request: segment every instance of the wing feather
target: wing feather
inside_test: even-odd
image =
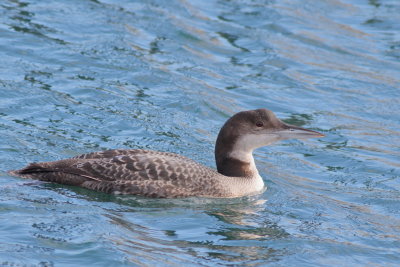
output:
[[[219,184],[216,178],[219,174],[215,171],[188,158],[173,153],[143,150],[138,149],[136,150],[110,150],[85,154],[69,159],[51,162],[37,163],[32,164],[25,168],[14,173],[24,177],[72,185],[78,185],[87,188],[108,193],[129,194],[135,194],[154,197],[180,197],[193,195],[207,188],[209,191],[217,188]]]

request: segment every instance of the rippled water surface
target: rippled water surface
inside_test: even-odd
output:
[[[400,0],[349,0],[303,1],[299,0],[163,1],[72,0],[68,1],[2,0],[0,8],[0,266],[214,266],[237,265],[262,266],[399,266],[400,260]],[[138,197],[116,197],[78,188],[37,182],[9,176],[7,170],[20,168],[30,162],[56,160],[87,152],[113,148],[143,148],[180,153],[214,168],[213,147],[220,126],[236,111],[267,107],[287,122],[323,132],[326,138],[298,141],[285,141],[255,151],[256,163],[268,189],[261,195],[236,199],[149,199]]]

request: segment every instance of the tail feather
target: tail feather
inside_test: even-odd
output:
[[[17,170],[11,170],[7,172],[10,174],[16,176],[27,177],[27,175],[42,172],[46,172],[55,171],[53,170],[46,169],[46,167],[38,163],[32,163],[27,166],[27,167]]]
[[[73,185],[80,185],[88,179],[87,177],[77,174],[65,172],[62,170],[49,164],[43,163],[30,163],[27,167],[17,170],[12,170],[8,172],[11,175],[20,177],[24,178],[35,179],[43,181],[54,182],[62,184]]]
[[[54,171],[54,169],[50,170],[51,169],[48,169],[44,166],[39,163],[31,163],[26,167],[22,169],[18,170],[17,171],[21,174],[26,174],[40,172],[47,172]]]

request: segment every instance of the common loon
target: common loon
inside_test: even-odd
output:
[[[271,110],[264,109],[239,112],[228,119],[221,129],[217,138],[215,148],[215,156],[217,171],[178,154],[138,149],[130,149],[126,150],[116,149],[79,155],[72,158],[49,162],[33,163],[22,169],[8,172],[16,176],[69,185],[77,186],[107,193],[140,195],[148,197],[161,198],[171,198],[195,196],[222,198],[232,198],[258,193],[264,189],[264,183],[256,167],[252,153],[254,149],[271,144],[276,141],[293,138],[299,139],[325,136],[318,132],[287,124],[278,119]]]

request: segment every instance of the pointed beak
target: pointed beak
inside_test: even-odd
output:
[[[310,130],[300,127],[288,124],[282,122],[282,127],[279,128],[281,129],[277,129],[276,133],[283,139],[302,139],[313,138],[324,137],[325,135],[321,133],[311,130]]]

